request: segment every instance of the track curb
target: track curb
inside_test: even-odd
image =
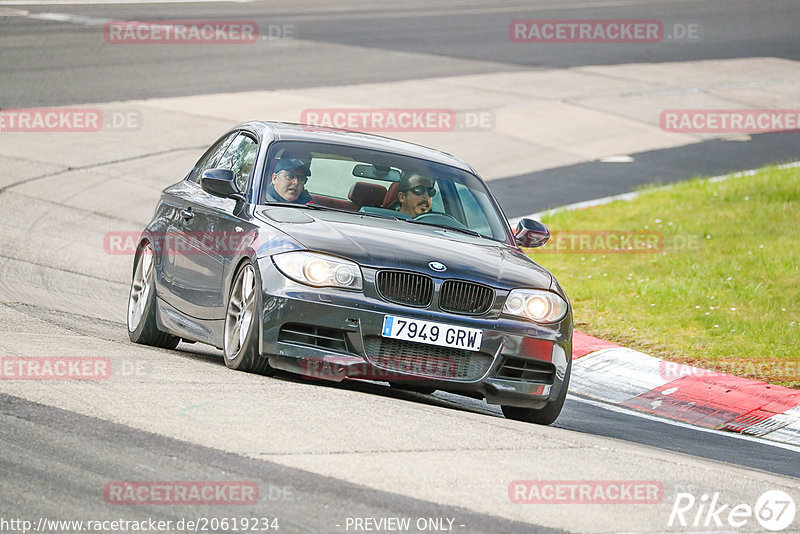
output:
[[[575,331],[573,339],[573,365],[570,392],[613,404],[702,427],[744,434],[792,445],[800,445],[800,391],[732,375],[667,361],[597,338]]]

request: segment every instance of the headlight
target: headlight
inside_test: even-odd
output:
[[[560,321],[566,315],[568,308],[566,301],[556,294],[548,291],[527,289],[515,289],[510,292],[507,298],[503,309],[503,313],[529,319],[536,322],[545,323],[554,323]]]
[[[360,267],[353,262],[317,253],[302,251],[292,251],[272,256],[273,261],[280,272],[289,278],[300,283],[317,287],[334,287],[362,290],[362,278]]]

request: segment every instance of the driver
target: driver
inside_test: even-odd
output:
[[[276,165],[273,173],[271,177],[271,182],[265,194],[266,201],[277,202],[286,202],[300,204],[313,203],[313,199],[306,189],[304,188],[310,174],[310,169],[302,160],[291,158],[281,158]]]
[[[405,213],[413,217],[429,212],[431,209],[432,197],[436,195],[433,179],[414,173],[413,174],[405,175],[398,181],[398,199],[400,203],[398,211]]]

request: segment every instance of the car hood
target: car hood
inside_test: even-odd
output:
[[[365,267],[401,269],[425,273],[435,277],[466,279],[505,289],[520,287],[550,289],[553,278],[548,271],[508,244],[477,237],[444,228],[349,213],[313,211],[296,208],[270,207],[257,212],[259,218],[277,227],[308,249],[347,258]],[[445,264],[446,272],[436,272],[429,265],[430,261]]]

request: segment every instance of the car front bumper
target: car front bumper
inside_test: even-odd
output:
[[[345,378],[357,378],[432,388],[483,398],[490,404],[540,408],[553,399],[566,387],[571,354],[572,325],[571,312],[558,324],[544,325],[502,317],[474,317],[398,305],[368,295],[368,291],[360,292],[329,288],[312,288],[289,280],[276,269],[270,258],[261,258],[259,262],[262,285],[262,333],[260,350],[272,367],[301,375],[309,379],[340,381]],[[480,352],[446,348],[408,341],[389,340],[380,336],[386,314],[481,329],[483,333]],[[371,282],[369,274],[365,273],[365,286]]]

